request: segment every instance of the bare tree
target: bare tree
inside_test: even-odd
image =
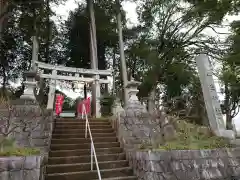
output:
[[[24,146],[33,147],[31,135],[36,129],[40,128],[40,125],[44,123],[42,122],[44,118],[42,115],[42,111],[39,107],[39,111],[36,111],[36,108],[26,105],[19,107],[11,105],[10,101],[1,99],[0,104],[0,143],[1,151],[3,151],[5,146],[9,146],[9,142],[17,142],[22,145]]]

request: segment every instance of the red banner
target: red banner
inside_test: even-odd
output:
[[[89,96],[88,98],[80,102],[79,103],[77,109],[77,111],[79,115],[85,113],[83,110],[83,105],[85,105],[87,115],[88,114],[91,112],[91,100]]]
[[[58,116],[60,115],[61,112],[62,114],[62,108],[64,100],[64,96],[60,94],[57,94],[56,97],[55,107],[55,111]]]

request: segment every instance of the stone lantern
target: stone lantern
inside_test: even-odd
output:
[[[130,103],[132,102],[137,103],[139,102],[140,104],[138,97],[137,98],[137,93],[140,91],[137,89],[138,87],[141,83],[141,82],[136,81],[132,78],[131,77],[131,81],[129,81],[126,87],[127,89],[128,87],[128,96],[129,94],[128,104],[130,101]]]
[[[129,81],[126,87],[127,88],[128,88],[129,99],[128,100],[126,107],[126,109],[130,109],[129,108],[134,110],[138,110],[138,111],[140,110],[142,112],[146,112],[146,107],[143,105],[142,105],[137,96],[138,91],[139,93],[138,86],[142,83],[138,81],[136,81],[132,78],[131,77],[131,81]]]
[[[35,63],[39,60],[38,59],[39,46],[38,41],[36,36],[33,36],[32,39],[33,44],[32,59],[32,64],[31,69],[27,72],[24,73],[25,77],[26,77],[26,81],[24,82],[25,88],[23,95],[19,98],[22,99],[31,100],[35,101],[36,99],[35,94],[34,92],[37,84],[36,79],[38,82],[40,78],[41,77],[37,76],[37,68]]]
[[[37,82],[35,81],[38,80],[37,73],[35,70],[31,70],[29,71],[24,73],[26,78],[26,81],[24,82],[25,88],[25,90],[23,94],[20,98],[21,99],[36,100],[36,98],[34,93],[36,86]]]
[[[120,99],[118,98],[116,98],[114,103],[113,110],[112,111],[114,115],[115,115],[124,111],[124,110],[121,105]]]

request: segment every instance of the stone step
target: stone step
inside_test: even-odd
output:
[[[85,124],[74,124],[76,125],[68,124],[63,125],[61,124],[56,124],[55,127],[55,129],[85,129]],[[112,127],[111,125],[105,124],[101,125],[103,124],[97,125],[99,124],[90,124],[90,128],[93,129],[103,129],[107,128],[111,129]]]
[[[77,144],[80,143],[78,144],[85,143],[90,143],[90,138],[71,138],[67,139],[53,139],[51,140],[51,144],[72,144],[73,142]],[[117,142],[117,138],[115,137],[94,137],[93,140],[94,143],[101,142]]]
[[[90,155],[91,152],[90,149],[76,149],[74,150],[62,150],[52,151],[52,149],[49,153],[49,157],[58,157],[75,156]],[[109,154],[122,153],[123,151],[123,149],[119,147],[113,147],[109,148],[96,148],[96,154],[99,155],[105,155]]]
[[[83,138],[85,137],[85,133],[77,133],[73,134],[75,133],[69,134],[59,134],[53,133],[52,136],[53,139],[64,139],[79,138]],[[98,133],[92,132],[92,136],[93,138],[98,137],[116,137],[116,133],[112,132],[113,133]],[[89,135],[88,136],[89,138]]]
[[[105,178],[101,180],[137,180],[137,177],[135,176],[127,176],[125,177],[121,177],[109,178]],[[98,180],[100,179],[96,179],[94,180]]]
[[[82,119],[80,116],[80,118],[72,117],[62,117],[58,118],[55,118],[56,120],[61,121],[75,121],[76,120],[85,121],[85,118]],[[97,122],[102,121],[105,122],[103,121],[107,121],[110,119],[108,118],[100,118],[88,117],[88,120],[91,121],[99,121]]]
[[[52,151],[57,150],[66,150],[83,149],[90,149],[91,147],[91,143],[84,143],[80,144],[52,144],[50,148]],[[120,147],[120,143],[118,142],[104,142],[106,143],[102,142],[104,143],[94,143],[95,149],[102,148],[103,148]]]
[[[47,174],[45,178],[45,180],[89,180],[98,179],[98,175],[96,170],[92,171],[87,171],[77,172],[65,173]],[[102,179],[103,178],[108,178],[125,177],[132,176],[133,172],[131,168],[129,167],[124,167],[124,168],[106,169],[102,169],[100,170]]]
[[[91,165],[90,160],[88,163],[68,164],[62,164],[48,165],[46,171],[48,174],[59,173],[77,172],[84,171],[90,171],[91,169]],[[109,161],[99,162],[99,169],[112,169],[124,167],[128,167],[128,161],[126,160],[119,160],[117,161]],[[96,171],[96,165],[94,162],[93,167]]]
[[[86,120],[84,119],[78,119],[74,118],[76,119],[72,118],[62,118],[58,119],[59,118],[55,119],[55,122],[77,122],[75,121],[82,122],[86,122]],[[109,123],[109,119],[102,120],[94,119],[89,118],[88,120],[90,124],[91,123],[96,122],[97,123],[101,122],[105,122]]]
[[[81,121],[76,120],[72,121],[55,121],[55,125],[85,125],[85,121]],[[98,121],[100,122],[96,121],[89,121],[90,126],[93,125],[110,125],[110,122],[104,121]]]
[[[90,162],[90,155],[87,155],[83,156],[76,156],[58,157],[49,157],[48,162],[49,165],[54,164],[62,164],[79,163],[86,163]],[[97,153],[96,152],[97,156],[98,162],[105,161],[109,161],[124,160],[126,157],[125,153],[111,154],[102,155]]]
[[[69,134],[81,133],[85,132],[85,128],[79,129],[70,129],[64,128],[66,129],[54,129],[53,134],[62,134],[60,133]],[[115,131],[111,128],[101,129],[92,129],[91,127],[91,132],[94,133],[111,133]]]
[[[240,145],[240,138],[238,138],[236,139],[230,140],[230,143],[235,147],[239,147]]]

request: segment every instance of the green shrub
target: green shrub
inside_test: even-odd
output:
[[[112,108],[114,105],[115,97],[113,95],[109,94],[106,94],[102,96],[100,100],[101,110],[102,115],[104,116],[108,116],[112,115]]]

